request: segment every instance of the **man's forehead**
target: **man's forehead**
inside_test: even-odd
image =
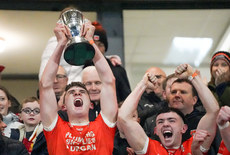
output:
[[[85,68],[84,68],[82,72],[82,81],[86,80],[87,78],[87,80],[91,79],[95,79],[96,77],[98,80],[99,76],[98,73],[95,67],[96,66],[89,66]]]
[[[71,87],[68,91],[75,90],[85,90],[85,89],[79,86],[75,86]]]
[[[58,74],[66,75],[66,73],[65,69],[61,66],[59,66],[57,73]]]
[[[173,82],[171,86],[171,89],[176,88],[185,89],[192,88],[191,84],[190,84],[186,82]]]
[[[177,80],[177,77],[173,77],[167,80],[167,85],[170,85],[171,86],[174,81]]]
[[[169,112],[165,113],[162,113],[157,116],[156,121],[162,119],[174,118],[177,119],[179,117],[177,113],[173,112]]]
[[[32,101],[30,102],[31,101],[24,103],[23,106],[38,105],[39,107],[39,105],[38,101]]]

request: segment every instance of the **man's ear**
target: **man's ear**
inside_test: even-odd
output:
[[[195,95],[193,98],[193,105],[195,105],[197,103],[198,99],[197,95],[196,97]]]
[[[90,104],[90,109],[94,109],[94,105],[91,101]]]
[[[137,120],[138,123],[140,123],[140,117],[138,117]]]
[[[64,111],[68,110],[66,109],[66,105],[64,103],[61,107],[63,111]]]
[[[187,131],[188,127],[187,124],[184,124],[181,130],[182,134],[183,134]]]

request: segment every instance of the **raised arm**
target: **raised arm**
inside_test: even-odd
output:
[[[58,43],[52,55],[49,59],[47,64],[42,75],[39,85],[40,99],[41,116],[42,122],[44,127],[49,127],[53,121],[57,116],[57,112],[58,108],[57,107],[57,103],[55,95],[53,88],[53,84],[58,68],[60,60],[60,58],[68,40],[66,36],[70,35],[67,27],[61,24],[57,24],[54,30],[54,32],[57,38],[58,42]]]
[[[197,92],[200,99],[206,111],[206,113],[201,119],[197,127],[197,130],[205,130],[208,132],[209,136],[206,138],[201,146],[206,149],[210,149],[209,148],[215,136],[216,132],[216,123],[212,120],[216,120],[218,114],[219,108],[218,102],[217,101],[209,89],[203,82],[199,74],[199,72],[195,72],[194,74],[192,67],[190,65],[186,64],[181,64],[183,65],[178,66],[176,71],[175,73],[180,76],[178,77],[186,78],[191,77],[188,79],[190,79]]]
[[[230,108],[229,106],[226,106],[222,107],[218,115],[217,120],[217,124],[219,128],[221,134],[222,140],[223,140],[226,147],[227,147],[228,151],[230,151],[230,127],[229,123],[230,119]]]
[[[57,45],[57,40],[55,36],[53,36],[53,37],[49,39],[45,49],[43,52],[42,56],[41,57],[41,62],[39,72],[39,80],[41,80],[41,77],[47,63],[50,57],[55,49],[55,48]]]
[[[146,73],[143,78],[137,85],[136,87],[126,99],[119,110],[118,117],[118,126],[120,131],[124,133],[127,140],[129,144],[134,150],[135,151],[139,151],[143,150],[144,147],[147,139],[148,138],[143,129],[138,122],[132,119],[133,115],[133,114],[137,108],[137,106],[142,95],[148,86],[152,85],[152,84],[149,79],[154,80],[151,75],[148,73]]]
[[[94,30],[95,30],[94,26],[89,22],[88,21],[85,25],[85,27],[83,32],[83,36],[91,43],[95,50],[95,55],[93,59],[93,61],[95,65],[97,71],[102,83],[102,88],[100,96],[100,99],[101,111],[106,118],[112,123],[116,122],[117,118],[117,108],[118,110],[117,103],[116,94],[115,81],[115,77],[114,77],[110,67],[109,66],[105,58],[97,46],[93,41]],[[85,30],[89,29],[88,30],[86,33]]]

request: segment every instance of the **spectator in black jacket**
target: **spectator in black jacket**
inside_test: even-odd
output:
[[[146,73],[142,80],[137,84],[137,86],[127,98],[122,106],[119,110],[118,117],[119,130],[123,131],[130,145],[136,152],[136,153],[143,154],[154,152],[160,154],[163,148],[166,154],[167,149],[171,149],[170,151],[175,152],[175,148],[181,149],[182,152],[190,147],[184,147],[180,148],[182,141],[182,134],[186,131],[187,127],[176,124],[172,119],[172,115],[168,114],[160,116],[160,115],[157,116],[156,127],[154,131],[160,138],[161,144],[159,142],[149,139],[142,129],[139,124],[132,120],[132,114],[137,106],[140,98],[143,92],[151,85],[155,83],[155,77],[150,74],[152,73]],[[197,143],[196,135],[194,144],[197,147],[193,147],[194,151],[199,154],[206,153],[209,149],[212,141],[215,135],[216,129],[215,119],[218,113],[219,109],[218,104],[214,97],[207,87],[200,78],[196,72],[194,73],[191,67],[187,64],[181,64],[176,70],[176,74],[181,78],[191,79],[192,85],[185,83],[173,83],[171,87],[171,92],[170,99],[172,96],[172,105],[170,102],[170,107],[174,107],[184,114],[190,114],[193,110],[193,106],[197,100],[192,91],[192,86],[194,86],[199,94],[201,100],[204,105],[207,112],[202,118],[198,125],[198,129],[199,129],[208,131],[209,135],[203,142]],[[193,139],[191,137],[186,143]],[[197,150],[194,148],[203,148]],[[175,120],[180,120],[174,116],[176,119]],[[197,131],[199,135],[199,130]]]
[[[31,155],[48,155],[46,140],[43,131],[43,127],[41,123],[40,111],[40,107],[39,100],[35,97],[27,97],[22,103],[20,118],[23,122],[23,124],[17,128],[13,129],[11,129],[11,134],[10,138],[21,141],[26,147],[26,148]]]
[[[154,77],[154,85],[151,87],[146,89],[144,93],[142,95],[137,108],[139,114],[140,120],[140,125],[143,127],[145,123],[147,118],[152,116],[153,114],[154,116],[154,111],[159,110],[163,105],[164,107],[164,102],[162,105],[163,97],[163,89],[162,85],[164,80],[165,80],[166,76],[165,72],[161,69],[157,67],[152,67],[145,71],[151,73]]]

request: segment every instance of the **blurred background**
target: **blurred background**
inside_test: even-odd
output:
[[[230,47],[230,0],[207,0],[203,1],[191,0],[127,0],[118,1],[76,0],[72,1],[54,0],[1,0],[0,9],[0,65],[6,66],[1,75],[1,79],[0,84],[4,86],[20,101],[26,97],[31,96],[36,96],[36,91],[38,88],[38,75],[40,64],[41,56],[49,38],[53,36],[53,29],[57,21],[61,10],[69,5],[73,5],[83,12],[84,16],[92,21],[98,20],[103,26],[107,32],[109,46],[106,55],[120,55],[123,65],[126,69],[132,89],[136,84],[140,80],[147,69],[152,66],[156,66],[161,68],[168,74],[172,74],[177,65],[181,63],[188,63],[201,71],[202,77],[209,81],[210,77],[209,68],[210,60],[213,53],[219,50],[229,51]]]

